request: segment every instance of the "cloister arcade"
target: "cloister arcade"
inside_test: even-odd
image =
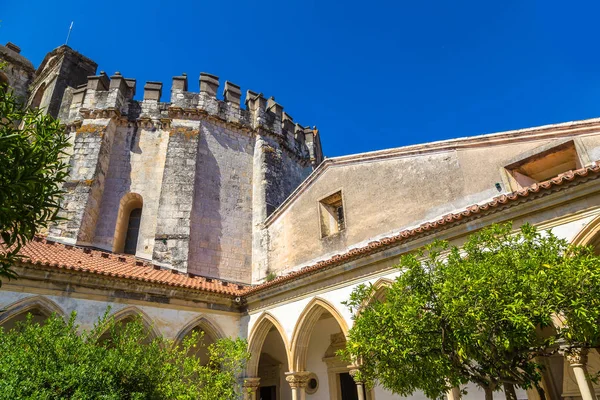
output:
[[[352,323],[352,316],[342,303],[359,281],[355,281],[320,293],[307,294],[302,298],[267,306],[239,320],[232,316],[222,319],[215,314],[157,308],[151,312],[146,311],[152,307],[123,305],[110,315],[124,325],[138,315],[151,336],[167,336],[177,345],[195,332],[203,331],[202,344],[191,352],[205,362],[207,358],[206,347],[220,338],[247,334],[250,356],[244,378],[246,400],[292,399],[297,400],[379,400],[399,398],[381,388],[367,389],[353,379],[354,372],[360,367],[344,362],[336,352],[345,346],[347,334]],[[542,361],[547,367],[543,380],[549,398],[581,399],[582,385],[577,376],[578,367],[593,375],[600,370],[600,353],[594,348],[577,360],[558,354]],[[60,297],[31,295],[1,306],[4,310],[0,315],[0,326],[9,330],[31,313],[35,322],[42,322],[53,313],[66,318],[71,311],[67,302],[61,302]],[[559,233],[573,244],[594,246],[596,251],[600,250],[600,217],[589,217],[580,229],[569,234]],[[373,299],[383,300],[396,272],[360,280],[374,285]],[[481,393],[471,387],[465,400],[481,398]],[[159,318],[166,312],[174,316],[166,323]],[[527,394],[528,399],[537,399],[536,393],[530,390]],[[600,386],[593,384],[593,390],[600,393]],[[410,399],[425,399],[416,393]],[[99,303],[98,308],[106,309],[105,303]],[[518,398],[525,398],[525,392],[521,392]],[[230,321],[229,328],[224,321]]]
[[[60,316],[66,319],[68,316],[58,304],[43,296],[32,296],[16,302],[7,307],[0,315],[0,327],[7,331],[15,328],[18,323],[24,321],[31,314],[33,323],[43,324],[52,314]],[[208,347],[219,339],[226,336],[220,329],[205,316],[201,316],[191,321],[180,329],[173,341],[174,345],[180,345],[194,333],[198,333],[196,346],[191,348],[188,353],[199,358],[203,364],[208,363]],[[160,331],[150,316],[138,307],[128,306],[109,315],[116,323],[116,329],[132,321],[136,318],[140,318],[143,325],[148,334],[147,339],[149,341],[162,335]],[[100,335],[99,341],[108,340],[111,331],[107,330]]]

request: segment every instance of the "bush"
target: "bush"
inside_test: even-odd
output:
[[[199,359],[187,353],[198,344],[198,333],[193,334],[179,346],[174,346],[172,342],[163,338],[151,338],[139,318],[124,325],[104,316],[92,330],[79,332],[74,312],[66,322],[61,317],[53,315],[43,324],[35,323],[30,315],[10,331],[0,330],[0,399],[178,399],[239,399],[240,390],[237,379],[243,370],[245,362],[249,358],[244,340],[221,339],[208,347],[209,361],[203,366]]]

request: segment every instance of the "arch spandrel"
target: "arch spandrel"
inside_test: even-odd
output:
[[[365,301],[363,302],[356,312],[356,315],[359,315],[365,307],[366,307],[372,302],[376,300],[381,301],[385,299],[385,295],[388,289],[393,283],[392,279],[386,278],[379,278],[372,286],[373,291],[370,297]]]
[[[581,246],[591,246],[595,248],[597,253],[600,251],[600,215],[598,215],[585,225],[575,236],[571,241],[571,244]]]

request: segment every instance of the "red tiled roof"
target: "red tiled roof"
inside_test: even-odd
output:
[[[425,223],[415,228],[402,231],[395,235],[371,242],[363,247],[356,248],[277,278],[275,280],[254,286],[246,286],[203,277],[180,273],[158,268],[150,262],[142,261],[132,256],[116,254],[52,242],[38,236],[23,248],[21,253],[30,259],[23,262],[55,268],[87,272],[94,274],[134,280],[235,296],[255,294],[268,288],[281,285],[292,280],[381,251],[421,234],[428,234],[464,219],[525,199],[531,195],[550,191],[569,182],[595,179],[600,176],[600,166],[592,166],[568,172],[552,179],[509,194],[498,196],[483,204],[470,206],[459,212],[446,215],[432,222]]]
[[[375,253],[419,235],[437,230],[467,218],[517,201],[526,198],[531,195],[550,190],[575,180],[585,180],[585,176],[594,179],[600,176],[600,166],[594,165],[565,173],[551,179],[505,195],[498,196],[483,204],[470,206],[459,212],[448,214],[434,221],[425,223],[415,228],[402,231],[395,235],[371,242],[364,246],[352,249],[342,254],[335,255],[330,258],[279,277],[269,282],[249,288],[244,294],[247,295],[256,293],[271,287],[277,286],[305,275],[309,275],[321,270],[339,265]]]
[[[80,271],[94,274],[178,287],[198,290],[229,295],[238,295],[244,286],[215,279],[201,277],[158,268],[149,262],[142,261],[130,255],[116,254],[53,242],[40,237],[37,237],[22,248],[21,254],[27,257],[24,263],[69,270]]]

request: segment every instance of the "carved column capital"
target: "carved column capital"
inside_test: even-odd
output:
[[[349,372],[350,375],[357,384],[362,384],[363,382],[361,378],[360,380],[360,370],[357,368],[352,368],[354,369],[350,369]]]
[[[300,372],[290,372],[286,373],[286,380],[290,385],[292,389],[299,388],[305,388],[309,380],[310,372],[304,371]]]
[[[565,348],[560,350],[560,351],[571,366],[582,365],[587,364],[587,359],[588,349],[584,348]]]
[[[253,392],[254,392],[259,388],[260,384],[260,378],[258,377],[246,377],[248,378],[244,378],[243,387],[248,389]]]

